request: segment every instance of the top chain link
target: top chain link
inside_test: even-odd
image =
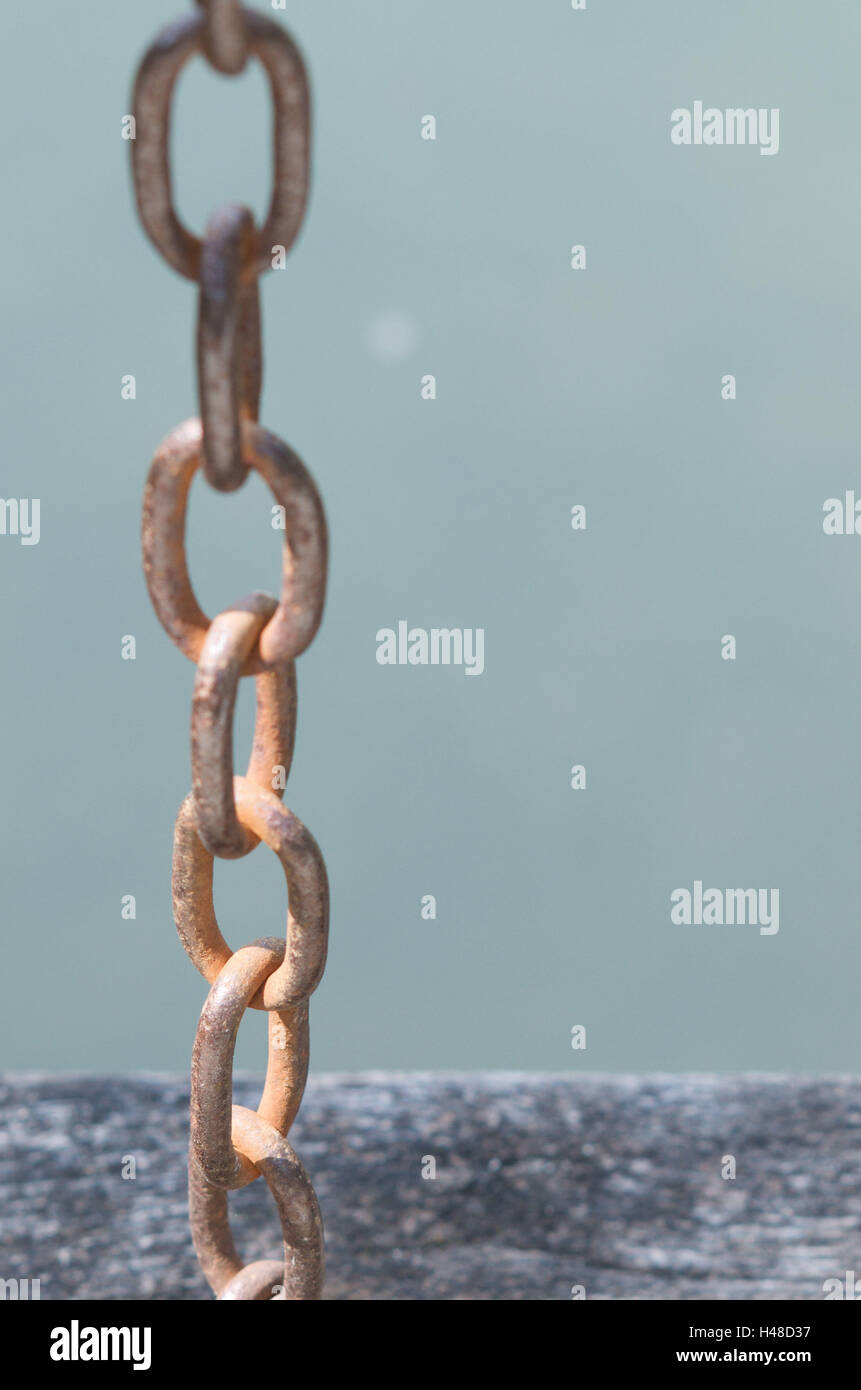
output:
[[[329,906],[326,867],[314,837],[280,800],[292,757],[296,718],[295,658],[311,643],[321,619],[326,587],[327,543],[325,516],[315,484],[296,453],[258,424],[262,372],[258,277],[297,237],[307,198],[310,141],[308,84],[302,59],[291,39],[272,21],[232,0],[198,0],[199,12],[164,29],[144,56],[134,85],[133,179],[141,220],[152,241],[176,271],[199,283],[197,355],[200,416],[175,428],[155,453],[144,496],[143,559],[147,584],[157,614],[169,635],[197,665],[192,711],[192,791],[179,810],[174,837],[173,888],[175,920],[184,949],[211,986],[197,1029],[192,1062],[189,1200],[193,1243],[206,1277],[219,1300],[320,1299],[323,1279],[323,1231],[313,1185],[286,1138],[301,1101],[308,1070],[308,1000],[322,976],[327,952]],[[237,74],[253,54],[267,71],[273,99],[274,185],[267,219],[258,231],[248,208],[225,202],[211,217],[202,241],[183,226],[174,211],[169,156],[172,91],[182,67],[197,52],[222,74]],[[209,621],[194,596],[185,556],[185,519],[190,482],[201,466],[210,485],[226,493],[239,487],[253,467],[268,483],[285,518],[281,598],[252,593]],[[286,938],[262,938],[233,952],[214,917],[213,857],[239,858],[264,841],[274,850],[284,868],[288,898]],[[230,1231],[226,1193],[264,1176],[279,1212],[284,1245],[284,1262],[240,1260]],[[269,1015],[269,1057],[258,1111],[232,1105],[233,1050],[239,1026],[247,1008],[264,1009]],[[245,777],[234,777],[232,727],[239,679],[255,675],[257,710],[253,748]]]
[[[305,66],[295,45],[285,31],[266,16],[234,5],[220,4],[165,27],[148,50],[138,70],[132,97],[137,136],[131,143],[133,177],[139,215],[148,234],[165,259],[183,276],[198,281],[204,243],[181,224],[173,205],[169,147],[171,106],[174,86],[183,67],[196,52],[209,56],[208,44],[213,32],[229,48],[230,14],[238,11],[245,29],[248,53],[258,58],[268,75],[273,105],[273,189],[267,217],[255,240],[254,265],[257,274],[270,268],[275,250],[289,251],[300,229],[307,201],[310,159],[310,99]],[[221,28],[216,18],[222,11],[229,17]]]

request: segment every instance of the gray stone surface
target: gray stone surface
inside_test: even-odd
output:
[[[849,1078],[547,1076],[493,1073],[443,1076],[375,1074],[313,1078],[291,1138],[317,1188],[327,1230],[328,1299],[565,1300],[577,1283],[594,1299],[822,1299],[822,1282],[854,1268],[861,1283],[861,1082]],[[41,1278],[44,1299],[201,1299],[209,1297],[191,1249],[184,1202],[188,1083],[160,1075],[129,1078],[30,1075],[5,1078],[0,1085],[0,1278]],[[278,1254],[278,1224],[266,1187],[261,1181],[230,1198],[235,1238],[245,1260]],[[235,1100],[254,1105],[260,1083],[237,1076]],[[135,1181],[120,1177],[124,1154],[138,1161]],[[436,1157],[437,1179],[421,1178],[422,1156]],[[734,1154],[738,1177],[722,1180],[721,1161]]]

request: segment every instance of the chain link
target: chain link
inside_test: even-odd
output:
[[[181,806],[175,826],[172,880],[175,921],[182,946],[211,987],[197,1029],[192,1058],[188,1203],[193,1241],[204,1274],[218,1299],[291,1301],[321,1298],[323,1278],[323,1231],[313,1184],[286,1138],[302,1101],[309,1059],[308,1001],[326,966],[329,907],[326,867],[314,837],[280,800],[290,767],[296,728],[295,658],[311,643],[321,620],[326,586],[327,536],[324,512],[315,484],[296,453],[257,423],[262,375],[258,279],[277,251],[287,251],[300,230],[307,194],[310,130],[308,85],[301,55],[282,28],[234,0],[197,0],[200,11],[163,29],[142,60],[134,85],[133,179],[140,218],[151,240],[175,270],[199,283],[197,354],[200,416],[174,428],[155,453],[144,494],[142,534],[144,574],[154,609],[169,636],[196,665],[191,721],[192,790]],[[174,212],[169,157],[171,103],[174,85],[184,64],[197,52],[222,74],[238,74],[252,54],[267,71],[273,100],[274,185],[267,220],[258,231],[249,209],[229,202],[216,209],[201,241],[182,225]],[[253,468],[268,485],[285,521],[281,598],[253,593],[209,621],[194,596],[185,555],[185,522],[190,484],[199,467],[214,489],[233,492]],[[250,853],[262,840],[274,850],[283,867],[287,889],[286,939],[265,938],[232,952],[218,926],[213,903],[213,857],[233,859]],[[264,1260],[242,1265],[230,1232],[227,1193],[262,1176],[270,1189],[282,1227],[284,1263]],[[268,1066],[257,1111],[232,1104],[233,1056],[239,1025],[249,1007],[269,1014]],[[255,677],[257,705],[253,747],[245,777],[233,776],[233,719],[239,679]]]
[[[268,484],[277,504],[283,508],[285,528],[280,602],[244,665],[242,674],[253,674],[299,655],[312,641],[320,621],[325,598],[327,535],[324,514],[317,489],[300,459],[281,440],[250,420],[242,425],[243,458]],[[188,495],[193,476],[203,460],[203,437],[201,420],[192,419],[175,428],[159,446],[152,463],[144,495],[143,516],[143,568],[155,611],[170,637],[192,661],[199,661],[210,623],[199,605],[190,582],[185,553],[185,526]]]
[[[248,208],[226,203],[213,215],[206,232],[201,259],[197,343],[198,380],[204,443],[204,471],[208,482],[220,491],[232,491],[243,483],[249,471],[242,455],[241,420],[257,420],[262,376],[261,325],[257,274],[253,274],[254,222]]]
[[[199,281],[203,242],[184,227],[174,211],[169,151],[171,105],[174,86],[183,67],[196,52],[206,54],[208,11],[175,22],[160,33],[143,58],[135,80],[132,107],[136,122],[136,139],[131,142],[133,178],[139,213],[146,232],[167,261],[185,277]],[[310,100],[304,63],[292,40],[281,27],[257,11],[243,10],[249,53],[258,58],[267,73],[273,104],[273,189],[266,221],[256,236],[255,261],[258,273],[271,268],[275,247],[288,251],[300,229],[306,205],[310,158]]]
[[[276,609],[276,602],[267,595],[253,595],[212,620],[197,667],[192,703],[191,736],[191,763],[195,822],[200,839],[211,853],[224,858],[241,857],[260,841],[238,823],[233,794],[233,761],[232,732],[235,701],[242,665],[257,641],[263,625]],[[294,662],[285,662],[255,677],[257,704],[254,739],[246,779],[261,787],[270,788],[276,768],[285,782],[292,758],[296,716],[296,686]]]

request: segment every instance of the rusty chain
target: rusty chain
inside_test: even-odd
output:
[[[199,285],[197,344],[199,416],[174,428],[155,453],[145,490],[142,529],[144,573],[155,612],[172,641],[196,664],[191,723],[192,790],[180,808],[174,834],[173,897],[176,928],[189,958],[211,986],[197,1029],[192,1058],[189,1193],[191,1229],[199,1264],[219,1300],[319,1299],[323,1280],[323,1228],[314,1189],[287,1136],[304,1094],[309,1058],[308,1001],[326,966],[329,889],[324,861],[313,836],[280,800],[292,757],[296,720],[295,658],[312,642],[323,613],[327,560],[326,522],[318,491],[299,457],[257,423],[261,383],[261,345],[258,277],[296,238],[304,212],[308,185],[310,108],[305,66],[292,40],[275,22],[233,0],[198,0],[199,11],[163,29],[145,54],[134,82],[132,164],[136,201],[144,228],[170,266]],[[197,53],[225,75],[239,73],[251,54],[267,72],[273,101],[274,185],[269,211],[261,229],[248,208],[227,202],[214,213],[201,240],[186,229],[174,212],[169,155],[171,99],[180,70]],[[209,621],[192,590],[185,556],[185,523],[189,489],[198,468],[218,491],[235,491],[254,468],[267,483],[285,518],[281,598],[252,593]],[[274,850],[285,872],[288,908],[285,940],[262,939],[233,951],[222,936],[213,904],[213,859],[243,857],[263,841]],[[245,1266],[237,1254],[229,1227],[227,1194],[263,1176],[272,1194],[282,1226],[284,1262],[258,1261]],[[258,1111],[232,1105],[232,1057],[239,1024],[248,1007],[269,1012],[268,1066]],[[252,751],[245,777],[234,776],[232,726],[239,679],[255,677],[257,711]]]

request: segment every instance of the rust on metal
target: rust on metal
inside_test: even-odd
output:
[[[291,38],[272,21],[232,0],[198,0],[198,13],[163,30],[140,63],[133,98],[137,137],[131,143],[135,194],[145,230],[174,269],[200,283],[197,341],[200,417],[174,429],[155,453],[144,494],[142,535],[144,572],[155,611],[170,638],[197,664],[191,719],[192,789],[180,808],[174,834],[173,893],[176,926],[186,953],[211,986],[197,1027],[192,1063],[188,1206],[194,1245],[205,1276],[219,1301],[288,1301],[320,1299],[323,1281],[323,1230],[313,1185],[287,1138],[302,1100],[309,1063],[309,998],[323,975],[328,944],[329,894],[325,862],[313,836],[280,799],[292,761],[297,701],[294,659],[310,644],[320,623],[325,599],[328,542],[324,512],[316,486],[296,453],[257,423],[262,377],[258,281],[276,245],[288,250],[300,228],[307,195],[310,139],[308,86],[303,62]],[[174,211],[169,155],[172,94],[180,70],[198,52],[223,74],[239,72],[252,54],[267,71],[273,100],[274,186],[266,222],[258,230],[248,208],[225,203],[211,216],[203,242],[184,227]],[[269,486],[284,518],[281,598],[251,593],[209,621],[192,590],[184,549],[188,491],[199,467],[213,488],[233,492],[254,468]],[[218,926],[213,901],[213,858],[234,859],[251,852],[262,840],[275,851],[284,870],[287,894],[285,939],[264,937],[233,952]],[[228,1192],[264,1177],[279,1213],[284,1258],[242,1264],[229,1227]],[[233,1105],[232,1070],[237,1031],[248,1007],[268,1011],[268,1064],[258,1111]],[[233,724],[239,679],[254,675],[257,704],[253,746],[245,777],[233,775]]]
[[[258,844],[258,837],[241,826],[236,815],[233,792],[233,718],[240,673],[263,628],[276,609],[275,599],[255,593],[214,618],[206,635],[197,667],[192,703],[191,736],[192,787],[197,835],[211,854],[224,858],[241,857]],[[294,662],[286,661],[256,676],[257,707],[253,747],[245,780],[271,790],[275,779],[280,796],[292,761],[296,721],[296,679]]]
[[[325,863],[314,837],[275,794],[238,777],[233,781],[237,820],[275,850],[284,871],[288,897],[285,959],[250,1001],[253,1007],[284,1009],[307,997],[316,988],[325,967],[328,937],[329,894]],[[213,984],[232,954],[216,919],[213,898],[213,857],[197,835],[193,796],[188,796],[180,809],[175,826],[173,865],[173,906],[177,930],[187,955],[206,980]]]
[[[135,81],[132,106],[136,127],[136,139],[130,142],[135,193],[141,222],[158,250],[180,275],[198,280],[203,244],[177,217],[173,202],[169,145],[173,88],[183,67],[194,54],[206,51],[207,14],[196,13],[164,28],[142,59]],[[244,10],[249,53],[259,59],[268,76],[273,106],[273,185],[268,214],[256,237],[255,263],[259,274],[271,267],[274,247],[289,250],[298,234],[306,207],[310,160],[310,100],[305,66],[296,46],[283,28],[256,11]]]
[[[217,70],[226,75],[237,75],[244,68],[248,51],[248,39],[243,10],[240,0],[196,0],[205,12],[204,49],[207,59]]]
[[[250,1001],[284,959],[285,944],[275,939],[262,939],[235,952],[220,971],[201,1013],[192,1054],[190,1132],[191,1151],[202,1174],[212,1183],[223,1188],[240,1188],[259,1176],[253,1162],[233,1149],[231,1138],[233,1056],[239,1025]],[[301,1102],[307,1077],[308,1051],[308,1013],[307,998],[286,1010],[270,1010],[270,1039],[268,1067],[258,1113],[284,1136],[288,1133]]]
[[[287,445],[254,422],[243,423],[243,457],[264,479],[285,515],[281,597],[276,612],[263,629],[256,650],[247,657],[242,674],[253,674],[301,654],[314,638],[324,607],[328,543],[325,517],[317,489],[303,463]],[[159,447],[153,460],[144,496],[143,537],[143,569],[154,608],[168,635],[192,661],[199,661],[209,624],[192,590],[185,554],[185,527],[188,495],[193,475],[203,462],[201,421],[192,419],[175,428]]]
[[[252,1111],[237,1106],[233,1108],[233,1142],[263,1175],[275,1202],[281,1222],[284,1245],[284,1262],[258,1261],[243,1267],[235,1246],[229,1224],[227,1190],[207,1181],[191,1155],[189,1161],[189,1195],[190,1221],[195,1250],[207,1280],[220,1300],[318,1300],[322,1293],[324,1270],[323,1230],[316,1195],[307,1174],[287,1139]]]
[[[208,223],[201,260],[197,342],[197,360],[201,419],[203,428],[204,470],[209,485],[226,492],[240,487],[249,471],[242,457],[241,421],[258,419],[262,372],[260,311],[258,281],[252,262],[254,247],[254,222],[250,210],[238,204],[224,204]]]

